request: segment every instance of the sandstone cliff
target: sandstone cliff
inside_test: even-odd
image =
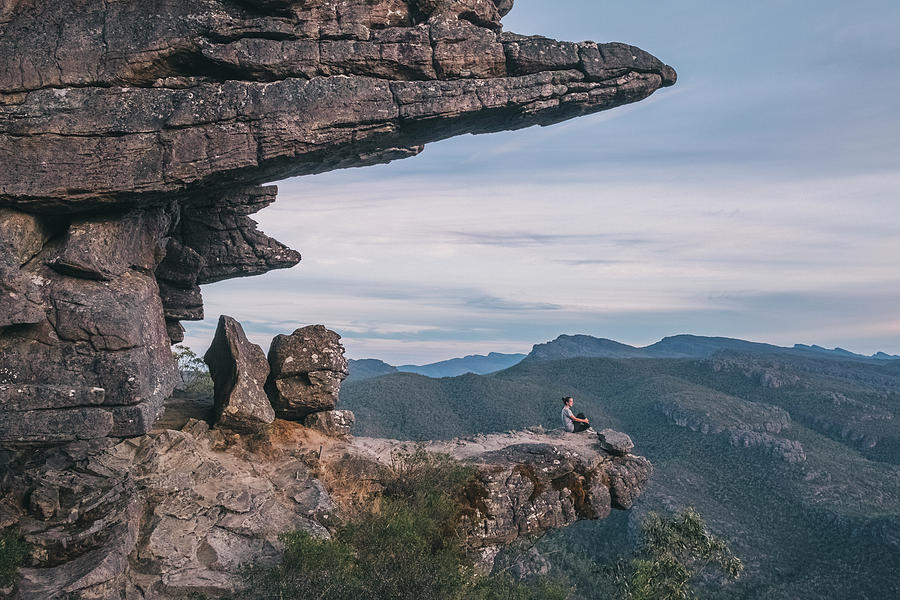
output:
[[[640,49],[621,43],[571,43],[504,33],[499,19],[512,8],[512,0],[194,0],[190,2],[6,0],[0,6],[0,285],[0,443],[41,445],[149,432],[175,382],[169,343],[182,339],[181,321],[204,318],[200,284],[297,265],[300,254],[258,232],[249,216],[275,200],[276,188],[259,184],[281,178],[378,163],[416,155],[425,143],[465,133],[481,133],[547,124],[640,100],[676,80],[675,70]]]
[[[219,593],[240,585],[233,573],[239,563],[277,558],[279,532],[301,528],[324,536],[351,482],[326,475],[378,468],[396,441],[326,439],[311,429],[275,420],[259,395],[254,420],[234,411],[226,415],[254,434],[236,435],[192,420],[184,429],[151,431],[173,389],[176,373],[169,345],[183,338],[182,321],[204,318],[200,285],[296,265],[301,255],[258,231],[250,216],[275,200],[277,188],[261,185],[281,178],[380,163],[416,155],[426,143],[456,135],[543,125],[641,100],[677,78],[672,67],[628,44],[571,43],[504,33],[499,19],[512,8],[512,0],[194,0],[187,2],[51,0],[0,0],[0,345],[0,438],[3,479],[0,526],[19,525],[34,549],[16,592],[20,598],[166,598],[192,591]],[[650,475],[649,461],[629,454],[613,455],[583,440],[533,433],[458,441],[454,448],[436,448],[478,466],[469,515],[470,541],[489,562],[497,547],[516,538],[630,506]],[[275,373],[274,385],[302,397],[292,372]],[[307,371],[338,385],[347,369],[334,366]],[[318,427],[346,430],[350,418],[331,413]],[[224,361],[259,354],[232,343]],[[275,409],[296,414],[296,401],[281,389],[285,401]],[[220,406],[237,401],[232,386],[218,398]],[[327,408],[330,395],[316,397]]]
[[[242,436],[223,430],[211,430],[203,421],[191,420],[180,430],[164,430],[119,442],[109,439],[72,443],[52,449],[6,456],[5,494],[0,501],[0,525],[17,525],[34,548],[28,566],[23,569],[14,597],[24,600],[83,599],[178,599],[191,592],[215,595],[241,590],[240,564],[278,561],[281,549],[279,533],[301,529],[325,537],[353,500],[379,493],[378,472],[389,467],[393,450],[410,447],[410,442],[370,438],[342,439],[325,437],[310,429],[279,419],[265,436]],[[611,508],[628,509],[647,484],[652,468],[645,458],[628,454],[615,455],[601,449],[595,436],[536,430],[425,444],[426,451],[445,453],[477,469],[463,499],[469,543],[487,569],[502,546],[521,538],[586,519],[606,518]]]

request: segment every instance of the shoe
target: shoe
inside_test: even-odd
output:
[[[584,430],[585,432],[594,434],[598,433],[591,427],[589,427],[585,430]]]

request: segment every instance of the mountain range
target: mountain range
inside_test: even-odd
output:
[[[650,458],[656,467],[650,486],[636,509],[601,522],[581,523],[544,537],[534,548],[548,558],[553,570],[578,586],[577,598],[600,600],[593,586],[596,575],[629,551],[640,519],[650,511],[669,513],[694,505],[703,515],[713,533],[725,539],[748,568],[740,581],[723,588],[714,580],[699,581],[703,598],[788,599],[840,598],[876,599],[900,597],[900,458],[900,361],[807,346],[788,348],[724,338],[674,336],[642,349],[586,336],[562,336],[551,342],[536,345],[531,354],[513,367],[487,375],[470,374],[439,379],[399,372],[348,382],[341,391],[341,405],[357,413],[357,435],[436,439],[532,427],[559,428],[561,396],[575,396],[575,410],[587,413],[596,428],[609,427],[631,434],[638,453]],[[617,356],[581,356],[577,353],[613,353]]]
[[[508,368],[516,364],[527,356],[523,354],[507,354],[492,352],[487,355],[472,355],[421,365],[406,365],[394,366],[377,359],[349,360],[350,380],[358,380],[398,372],[415,373],[434,378],[452,377],[468,373],[477,374],[487,374]]]
[[[900,360],[900,356],[878,352],[868,357],[840,348],[829,349],[816,345],[795,344],[792,348],[725,337],[708,337],[685,334],[667,337],[653,344],[643,347],[636,347],[612,340],[579,334],[575,335],[561,335],[549,342],[534,345],[529,354],[507,354],[492,352],[487,355],[476,354],[422,365],[411,364],[394,366],[378,359],[349,360],[350,375],[347,381],[356,381],[398,372],[416,373],[433,378],[452,377],[468,373],[485,375],[511,367],[523,360],[555,360],[578,357],[611,358],[705,358],[722,351],[733,351],[757,354],[774,354],[800,356],[826,356],[834,358],[861,360]]]
[[[554,340],[543,344],[536,344],[526,358],[533,360],[552,360],[577,357],[634,358],[704,358],[722,351],[733,351],[760,354],[775,354],[801,356],[824,355],[837,358],[867,360],[887,360],[900,359],[900,356],[893,356],[880,352],[869,356],[853,353],[842,348],[828,349],[815,345],[796,344],[792,347],[783,347],[769,344],[724,337],[709,337],[684,334],[664,338],[653,344],[643,347],[635,347],[612,340],[584,335],[561,335]]]

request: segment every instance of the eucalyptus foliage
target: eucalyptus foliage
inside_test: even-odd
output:
[[[709,533],[701,516],[694,508],[687,508],[681,513],[667,519],[656,513],[651,513],[643,522],[641,532],[641,543],[639,555],[631,561],[630,566],[620,578],[625,596],[628,600],[689,600],[695,597],[691,582],[707,573],[710,568],[729,579],[738,579],[744,567],[741,560],[732,553],[725,542]]]

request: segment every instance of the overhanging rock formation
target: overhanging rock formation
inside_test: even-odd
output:
[[[629,510],[644,490],[653,470],[652,464],[645,457],[605,450],[597,435],[536,430],[483,435],[444,441],[431,441],[420,446],[428,452],[447,455],[476,469],[476,475],[466,488],[465,503],[467,509],[465,518],[468,546],[479,553],[484,564],[489,567],[502,547],[518,540],[570,525],[579,520],[605,519],[612,509]],[[398,448],[411,453],[416,446],[411,442],[373,438],[355,438],[351,444],[354,452],[389,465]],[[627,434],[606,430],[617,435],[631,443]]]
[[[293,266],[301,256],[257,231],[249,216],[274,200],[276,189],[259,185],[280,178],[385,162],[417,154],[425,143],[465,133],[483,133],[552,123],[636,101],[675,81],[675,71],[642,50],[625,44],[568,43],[501,32],[500,18],[512,8],[512,0],[206,0],[163,3],[134,0],[6,0],[0,6],[0,280],[0,443],[39,443],[147,432],[174,384],[174,367],[167,346],[183,336],[180,321],[202,319],[201,284]]]

